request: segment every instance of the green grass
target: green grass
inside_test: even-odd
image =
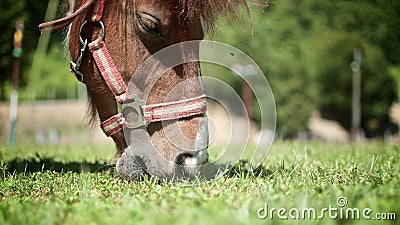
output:
[[[1,165],[0,174],[0,224],[171,224],[399,224],[400,204],[399,146],[393,146],[378,142],[369,142],[358,145],[328,144],[313,142],[276,142],[263,165],[252,173],[246,164],[237,165],[233,170],[216,180],[208,182],[196,182],[192,184],[176,183],[168,183],[160,184],[154,179],[149,178],[139,182],[129,182],[118,177],[112,169],[84,170],[86,164],[96,162],[105,164],[112,155],[112,147],[49,146],[45,147],[22,146],[12,149],[2,145],[0,152]],[[335,207],[344,210],[348,208],[372,209],[371,218],[378,213],[395,213],[397,220],[331,219],[326,211],[324,219],[279,219],[276,210],[273,218],[259,219],[256,212],[267,204],[271,208],[284,208],[288,211],[294,209],[315,208],[318,214],[322,208]],[[12,172],[10,161],[26,163],[42,162],[45,157],[47,163],[54,163],[63,168],[29,170],[29,165]],[[344,207],[339,207],[336,200],[340,197],[346,197],[348,204]],[[80,163],[82,170],[68,170],[68,166],[72,163]]]

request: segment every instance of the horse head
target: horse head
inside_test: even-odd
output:
[[[69,23],[68,46],[72,61],[72,70],[86,86],[90,100],[92,120],[98,116],[106,134],[112,137],[117,146],[117,157],[116,170],[126,178],[135,179],[146,173],[163,179],[192,177],[199,173],[201,166],[207,162],[208,158],[207,150],[208,144],[207,120],[205,112],[205,102],[198,59],[199,51],[198,41],[204,38],[203,26],[211,27],[217,14],[236,12],[237,5],[242,4],[247,7],[245,0],[230,1],[216,0],[207,1],[201,0],[133,0],[129,1],[115,0],[70,0],[71,14],[62,22],[52,23],[53,29]],[[151,113],[150,117],[158,117],[152,112],[146,112],[145,108],[165,108],[160,112],[179,115],[170,118],[145,120],[147,113]],[[129,126],[131,117],[144,123],[134,127]],[[127,107],[119,114],[122,105],[129,105],[135,103],[137,108]],[[127,87],[126,93],[119,93],[118,89],[123,89]],[[178,112],[184,107],[188,111]]]

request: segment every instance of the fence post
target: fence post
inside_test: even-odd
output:
[[[8,142],[10,146],[15,146],[16,142],[16,126],[18,107],[18,88],[19,84],[20,62],[20,58],[22,54],[22,42],[24,27],[23,21],[17,21],[15,27],[15,31],[13,39],[13,43],[14,47],[12,54],[14,58],[13,62],[12,83],[12,91],[10,97],[10,109],[9,114],[10,122],[10,126]]]
[[[361,52],[358,48],[354,48],[353,53],[353,60],[350,65],[351,69],[353,73],[352,90],[352,116],[351,133],[351,137],[352,141],[357,141],[361,140],[361,136],[360,138],[361,132],[360,128],[361,120],[361,69],[360,69],[362,57]]]

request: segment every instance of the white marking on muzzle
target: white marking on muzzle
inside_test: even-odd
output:
[[[197,133],[194,145],[194,149],[195,153],[194,157],[189,158],[185,160],[185,165],[188,166],[198,166],[204,163],[208,158],[208,154],[207,150],[209,142],[208,125],[208,118],[206,114],[205,113],[199,129]]]

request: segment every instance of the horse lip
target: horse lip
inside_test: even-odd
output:
[[[139,180],[143,175],[148,174],[144,167],[145,165],[144,161],[139,157],[131,155],[131,151],[130,151],[129,147],[127,147],[121,157],[117,160],[116,167],[116,171],[124,177],[125,177],[131,180]]]
[[[159,154],[147,154],[136,149],[133,151],[129,146],[120,157],[117,161],[116,165],[116,169],[119,174],[123,177],[128,178],[126,179],[137,181],[145,175],[154,176],[161,180],[165,180],[169,177],[167,172],[168,170],[166,166],[160,163],[160,160],[156,156]]]

